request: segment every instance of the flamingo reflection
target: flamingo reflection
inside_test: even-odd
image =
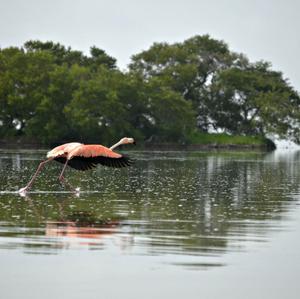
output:
[[[90,213],[79,212],[71,215],[64,220],[58,221],[47,221],[45,232],[47,237],[56,238],[61,244],[63,248],[67,248],[79,246],[86,246],[90,248],[99,249],[108,244],[108,241],[111,241],[113,245],[117,245],[122,251],[128,249],[133,244],[133,236],[121,235],[120,231],[122,226],[121,221],[108,219],[106,220],[95,220]]]
[[[92,226],[81,226],[80,223],[72,221],[48,221],[46,224],[46,236],[53,237],[62,237],[82,239],[98,240],[116,233],[119,222],[117,221],[113,221],[103,224],[95,226],[91,225]],[[99,243],[91,241],[85,242],[80,242],[80,244],[89,245],[96,245]]]

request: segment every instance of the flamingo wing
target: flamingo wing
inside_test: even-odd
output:
[[[68,165],[75,169],[84,171],[95,167],[99,164],[110,167],[119,168],[128,166],[132,165],[133,161],[128,157],[114,152],[108,148],[101,145],[82,145],[77,147],[72,151],[68,154],[67,159],[69,160]],[[66,163],[66,157],[58,157],[54,159],[61,163]]]
[[[75,157],[68,161],[68,166],[77,170],[81,170],[83,171],[91,169],[97,166],[96,165],[96,164],[86,160],[87,159],[79,159],[76,157]],[[54,159],[54,160],[63,164],[65,164],[66,160],[66,158],[64,157],[58,157]]]
[[[69,143],[67,143],[56,147],[52,149],[52,150],[47,153],[47,158],[55,158],[61,156],[66,156],[66,155],[77,147],[82,145],[81,143],[73,142]]]

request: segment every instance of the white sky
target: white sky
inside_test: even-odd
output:
[[[94,45],[105,50],[108,54],[116,58],[120,68],[124,69],[129,62],[132,55],[149,48],[152,43],[165,41],[169,42],[182,41],[197,34],[209,34],[214,38],[223,40],[229,44],[231,50],[244,53],[253,61],[264,59],[271,62],[275,70],[281,70],[295,88],[300,92],[300,61],[298,57],[300,50],[300,0],[182,0],[88,0],[0,0],[0,47],[21,46],[29,39],[51,40],[87,53],[90,47]]]

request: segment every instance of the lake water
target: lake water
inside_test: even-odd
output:
[[[45,153],[23,152],[0,152],[0,299],[25,298],[35,299],[70,298],[129,298],[190,298],[299,298],[300,256],[300,152],[276,152],[270,153],[235,153],[129,152],[130,156],[136,160],[133,167],[121,170],[99,167],[94,171],[82,172],[68,169],[66,175],[70,183],[82,190],[79,196],[74,195],[58,183],[57,177],[63,165],[53,162],[48,164],[26,197],[19,196],[15,191],[26,185]]]

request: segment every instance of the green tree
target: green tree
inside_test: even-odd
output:
[[[51,41],[44,42],[37,40],[29,40],[24,45],[25,50],[30,53],[31,52],[35,53],[38,52],[47,52],[53,56],[55,64],[59,65],[66,64],[70,67],[75,64],[82,66],[90,67],[93,70],[102,65],[110,69],[116,69],[116,59],[106,54],[107,53],[103,50],[94,46],[90,48],[90,56],[86,56],[80,51],[73,50],[69,47],[67,48],[59,43],[55,43]]]
[[[190,132],[194,129],[196,122],[195,113],[192,107],[192,104],[184,99],[181,94],[164,85],[158,78],[153,78],[144,84],[142,96],[145,104],[145,111],[142,116],[146,125],[143,129],[145,137],[149,140],[159,142],[173,142],[186,143]]]
[[[114,70],[110,70],[105,67],[99,67],[97,71],[90,79],[82,81],[79,87],[74,94],[72,99],[64,109],[70,123],[80,136],[84,136],[89,142],[101,142],[105,144],[109,143],[118,136],[132,135],[136,130],[128,120],[129,115],[128,111],[130,107],[127,103],[127,97],[124,91],[124,86],[125,82],[124,76],[120,71]]]
[[[58,65],[66,64],[71,67],[73,64],[84,65],[86,64],[86,58],[81,51],[74,51],[69,47],[67,48],[59,43],[55,43],[51,41],[44,42],[37,40],[29,40],[24,45],[24,49],[29,53],[37,53],[41,52],[50,54],[54,59],[54,63]]]
[[[226,69],[234,65],[241,65],[247,63],[247,59],[243,56],[230,52],[226,43],[213,39],[207,34],[202,36],[196,36],[186,40],[182,43],[169,44],[165,43],[155,43],[150,49],[132,57],[132,63],[129,65],[131,72],[140,74],[147,81],[154,77],[159,79],[162,84],[179,93],[186,100],[192,102],[194,110],[196,111],[198,121],[198,125],[202,130],[206,130],[208,121],[207,118],[208,109],[206,101],[210,84],[214,79],[220,70]]]
[[[136,139],[160,142],[187,142],[196,128],[206,132],[212,128],[232,134],[253,135],[264,135],[274,133],[282,137],[293,136],[295,140],[299,139],[300,100],[299,95],[288,83],[280,72],[273,71],[267,62],[250,63],[244,55],[231,52],[226,43],[214,39],[207,35],[193,37],[181,43],[156,43],[148,50],[133,56],[128,72],[122,72],[116,68],[116,59],[110,56],[103,50],[92,46],[89,55],[85,55],[80,51],[75,51],[55,42],[27,41],[23,47],[0,49],[0,137],[21,136],[34,138],[46,143],[56,143],[71,140],[80,140],[84,142],[102,142],[108,145],[113,139],[132,134]]]
[[[11,48],[1,50],[0,55],[1,66],[0,77],[1,122],[1,130],[2,136],[24,135],[27,123],[36,116],[36,107],[42,100],[45,95],[45,90],[49,82],[49,71],[53,69],[53,61],[51,55],[43,52],[35,53],[25,53],[23,49]]]
[[[16,136],[25,136],[33,138],[45,143],[55,143],[74,138],[81,137],[79,135],[71,125],[70,119],[67,119],[65,113],[65,107],[72,101],[73,95],[80,87],[81,83],[88,81],[99,68],[107,68],[108,74],[110,69],[115,69],[115,59],[109,56],[102,50],[95,47],[91,47],[91,57],[84,56],[81,52],[71,50],[58,43],[35,41],[28,41],[23,48],[9,48],[0,50],[0,131],[1,137]]]
[[[154,138],[158,141],[184,141],[188,132],[193,126],[193,112],[190,104],[182,98],[179,94],[168,88],[160,84],[159,80],[151,80],[151,82],[146,83],[139,78],[130,74],[124,74],[116,70],[112,71],[102,66],[98,71],[91,79],[83,82],[75,93],[71,102],[66,106],[65,111],[71,124],[80,134],[84,134],[88,140],[94,142],[101,139],[105,145],[117,137],[132,135],[137,139],[145,139]]]
[[[91,57],[88,58],[88,63],[94,70],[99,66],[104,66],[108,68],[109,69],[116,69],[116,59],[108,55],[107,55],[105,51],[94,46],[90,48],[90,51]]]
[[[170,44],[166,43],[155,43],[150,49],[133,56],[130,66],[130,71],[141,76],[146,83],[154,79],[158,80],[162,86],[180,94],[186,101],[191,102],[197,117],[197,126],[202,131],[216,130],[221,129],[233,134],[258,135],[265,135],[269,133],[275,133],[282,137],[294,136],[297,140],[299,128],[299,95],[282,77],[282,73],[273,71],[268,63],[250,63],[244,55],[232,52],[224,42],[213,39],[207,35],[193,37],[181,43]]]
[[[281,137],[289,137],[294,136],[295,139],[299,138],[300,102],[299,94],[295,91],[283,77],[282,73],[274,71],[270,69],[270,64],[264,62],[260,62],[243,69],[234,67],[221,72],[216,80],[211,84],[211,92],[209,96],[210,110],[210,117],[216,128],[222,128],[229,132],[234,134],[255,135],[277,134]]]
[[[69,104],[73,97],[73,95],[78,89],[82,81],[86,80],[89,76],[89,71],[87,68],[79,66],[76,64],[70,68],[65,65],[55,67],[49,74],[49,84],[44,91],[44,96],[43,98],[36,107],[36,115],[28,123],[26,129],[26,135],[29,136],[38,138],[42,143],[58,143],[74,139],[74,140],[79,136],[66,117],[64,109]]]

